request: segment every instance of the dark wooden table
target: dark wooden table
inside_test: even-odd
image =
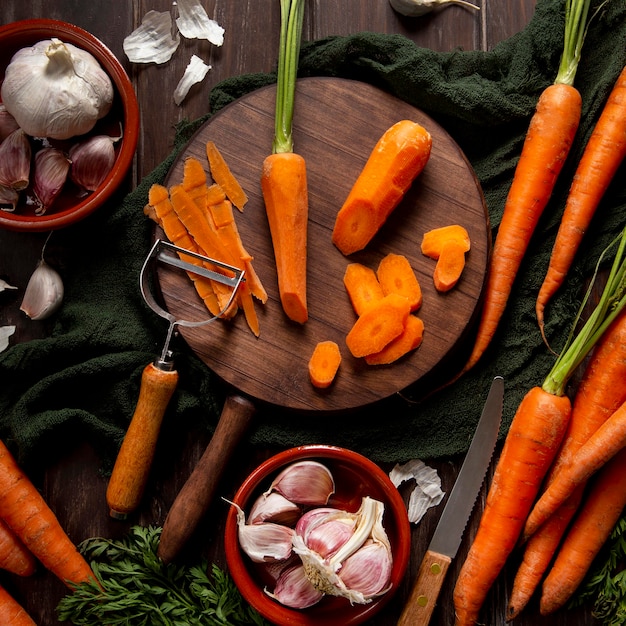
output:
[[[212,86],[227,77],[250,72],[266,72],[274,69],[279,28],[279,2],[270,0],[208,0],[204,3],[209,14],[226,29],[224,46],[218,48],[206,43],[184,43],[166,66],[131,67],[123,53],[122,42],[149,10],[171,10],[171,0],[116,0],[92,0],[72,3],[68,0],[3,0],[0,9],[0,24],[35,17],[53,18],[75,23],[104,41],[125,65],[135,85],[141,110],[142,127],[135,163],[128,182],[129,190],[167,156],[171,149],[176,122],[197,117],[207,112],[207,96]],[[402,18],[393,11],[387,0],[311,0],[307,2],[303,39],[315,39],[334,34],[344,35],[365,30],[403,34],[422,46],[439,51],[488,49],[522,29],[532,16],[536,0],[475,0],[482,10],[472,11],[455,6],[419,19]],[[157,469],[150,485],[151,494],[139,516],[128,523],[110,520],[105,507],[106,479],[99,474],[100,461],[89,447],[83,446],[40,476],[32,477],[72,538],[77,542],[92,536],[120,537],[131,523],[162,524],[170,505],[207,443],[197,439],[181,443],[178,466],[164,474]],[[66,590],[52,575],[41,572],[26,580],[0,577],[40,626],[58,625],[54,609]],[[13,284],[25,285],[38,259],[45,234],[28,234],[0,231],[0,276],[10,278]],[[432,509],[413,531],[413,559],[404,584],[386,610],[370,622],[376,626],[395,624],[442,509]],[[444,626],[453,625],[452,586],[479,520],[479,511],[485,499],[482,493],[456,560],[452,567],[431,623]],[[186,65],[191,47],[213,66],[208,78],[193,90],[180,108],[166,94],[171,94]],[[21,300],[17,298],[0,307],[0,325],[15,324],[18,328],[10,342],[23,342],[46,335],[48,323],[28,321],[18,308]],[[200,539],[190,549],[207,549],[210,558],[225,567],[221,540],[225,513],[223,506],[210,511]],[[489,626],[505,625],[505,608],[514,570],[512,566],[499,577],[484,608],[481,621]],[[565,612],[546,618],[539,616],[535,603],[514,624],[518,626],[589,626],[596,623],[589,611]],[[257,463],[277,451],[251,448],[245,442],[232,460],[222,489],[232,490]],[[462,458],[431,462],[440,472],[445,492],[451,488]]]

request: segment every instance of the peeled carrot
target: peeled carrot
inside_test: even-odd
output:
[[[0,516],[25,545],[44,566],[53,573],[70,588],[80,583],[96,580],[89,565],[69,538],[56,517],[39,492],[21,469],[4,443],[0,441]]]
[[[10,595],[6,589],[0,586],[0,623],[4,626],[37,626],[33,619],[27,613],[21,605]]]
[[[358,177],[336,217],[331,240],[345,256],[365,248],[400,202],[417,176],[421,173],[429,159],[432,145],[432,138],[426,129],[412,120],[401,120],[387,129],[374,147]]]
[[[311,383],[318,388],[326,388],[331,385],[335,378],[341,363],[341,355],[339,347],[336,342],[329,340],[318,342],[309,360],[308,366]]]
[[[626,378],[626,313],[622,314],[612,323],[595,348],[585,369],[574,399],[571,419],[564,440],[548,476],[549,483],[560,467],[569,462],[572,456],[597,429],[626,399],[626,390],[622,383]],[[507,619],[514,619],[525,607],[541,581],[551,562],[570,522],[578,508],[584,490],[581,486],[528,540],[524,548],[523,558],[514,580],[507,609]]]
[[[304,0],[281,0],[281,28],[278,60],[274,139],[272,153],[264,159],[261,177],[261,186],[266,209],[276,264],[279,293],[283,309],[288,318],[299,323],[305,323],[308,319],[307,296],[307,241],[308,219],[308,192],[305,159],[293,151],[292,124],[295,100],[295,88],[301,39],[304,7]]]
[[[549,301],[563,283],[586,231],[599,205],[604,194],[626,154],[626,66],[618,78],[586,146],[574,176],[552,252],[548,269],[536,299],[536,314],[538,323],[545,341],[544,328],[544,310]]]
[[[412,312],[418,310],[422,303],[422,293],[420,285],[416,275],[408,259],[403,255],[392,253],[388,253],[380,262],[376,274],[384,295],[395,292],[409,300]]]
[[[410,305],[407,299],[395,293],[391,293],[369,307],[356,321],[346,336],[346,343],[352,355],[358,358],[379,352],[391,341],[397,337],[403,332],[410,310]]]
[[[505,441],[488,494],[483,514],[477,532],[461,570],[454,591],[454,603],[457,626],[468,626],[477,623],[480,610],[488,592],[515,546],[538,491],[539,487],[563,437],[571,409],[569,398],[565,395],[556,395],[536,386],[528,392],[517,409]]]
[[[36,568],[36,562],[34,557],[19,538],[15,535],[7,525],[0,518],[0,568],[21,576],[29,576],[35,572]]]
[[[626,228],[616,241],[620,244],[598,303],[580,330],[575,334],[571,333],[570,339],[540,387],[531,389],[522,400],[511,423],[487,498],[486,506],[474,541],[459,576],[454,594],[455,607],[458,626],[467,626],[476,623],[483,602],[489,589],[502,568],[522,531],[529,536],[528,525],[533,513],[529,513],[542,483],[556,456],[570,419],[571,405],[566,392],[567,384],[574,372],[626,306]],[[539,501],[540,503],[559,481],[563,469],[556,474]],[[613,418],[614,413],[573,457],[577,457]],[[559,507],[545,507],[543,521]],[[572,326],[577,328],[584,301]],[[559,505],[572,493],[573,488],[557,501]],[[623,426],[624,443],[626,443],[626,417]],[[612,242],[605,253],[617,243]],[[558,493],[562,495],[566,490],[562,489]]]
[[[360,263],[351,263],[346,266],[343,281],[347,292],[354,310],[357,315],[361,315],[371,304],[382,299],[384,296],[383,290],[374,270]]]
[[[368,365],[385,365],[393,363],[413,350],[417,349],[422,343],[424,328],[424,324],[422,320],[415,315],[408,315],[404,328],[401,334],[390,342],[379,352],[365,356],[365,360]]]
[[[472,351],[459,376],[476,364],[490,344],[506,308],[515,279],[537,224],[548,202],[572,144],[579,125],[582,106],[581,95],[573,85],[585,33],[590,0],[566,0],[566,15],[563,53],[555,81],[541,93],[527,132],[521,154],[505,204],[490,260],[486,288],[477,333]]]
[[[223,156],[213,141],[206,142],[206,149],[211,175],[213,179],[224,191],[226,195],[235,207],[242,211],[249,198],[237,179],[233,174]]]
[[[556,559],[543,584],[540,602],[540,612],[544,615],[551,614],[566,604],[583,580],[595,557],[606,542],[626,505],[626,448],[622,450],[608,462],[599,472],[557,555]]]

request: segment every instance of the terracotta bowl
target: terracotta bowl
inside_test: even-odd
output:
[[[383,502],[385,506],[383,523],[391,543],[393,554],[393,565],[390,590],[368,604],[352,605],[344,598],[326,596],[317,604],[307,609],[297,610],[282,605],[263,592],[267,582],[259,566],[253,563],[239,547],[235,506],[231,508],[227,517],[225,533],[225,552],[230,574],[245,600],[267,619],[280,626],[349,626],[363,623],[381,610],[391,598],[403,579],[408,564],[410,551],[410,527],[404,501],[384,471],[370,460],[352,451],[332,446],[312,445],[294,448],[273,456],[254,470],[237,491],[233,501],[247,513],[254,500],[266,489],[281,469],[297,461],[316,460],[326,465],[335,478],[336,490],[329,502],[330,506],[354,512],[360,507],[362,497],[369,496]]]
[[[0,27],[0,79],[4,76],[6,68],[15,52],[24,47],[31,46],[39,41],[54,37],[88,51],[98,60],[113,82],[115,90],[114,104],[108,115],[97,123],[96,128],[88,134],[100,133],[119,138],[121,129],[122,139],[116,143],[116,161],[110,173],[95,192],[85,195],[70,183],[66,184],[61,194],[44,215],[36,216],[33,207],[23,199],[14,212],[0,211],[0,228],[18,231],[45,231],[58,229],[73,224],[89,215],[104,204],[124,180],[133,160],[137,144],[140,122],[138,103],[133,87],[124,69],[113,53],[98,39],[86,31],[72,24],[48,19],[33,19],[11,23]]]

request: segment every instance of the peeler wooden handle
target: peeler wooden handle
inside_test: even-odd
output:
[[[142,497],[152,463],[159,433],[166,408],[178,382],[178,373],[174,370],[159,368],[152,362],[143,371],[137,405],[116,460],[106,493],[106,498],[111,517],[118,519],[124,519],[137,508]]]
[[[427,626],[430,620],[451,561],[450,557],[428,550],[423,559],[413,589],[398,622],[398,626]]]
[[[157,554],[164,562],[169,563],[175,558],[193,533],[210,504],[227,463],[241,438],[246,431],[251,420],[256,411],[256,407],[251,401],[240,395],[227,397],[219,422],[207,447],[191,474],[176,497],[164,523]]]

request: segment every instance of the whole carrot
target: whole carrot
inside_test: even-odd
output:
[[[4,588],[0,586],[0,623],[4,626],[36,626],[35,622],[27,613],[24,609]]]
[[[541,387],[532,388],[522,400],[511,423],[487,498],[486,506],[473,543],[460,572],[454,592],[455,613],[457,626],[469,626],[476,623],[484,599],[518,540],[542,483],[558,451],[570,419],[571,405],[565,389],[572,375],[626,305],[626,261],[623,256],[626,245],[626,228],[618,240],[619,244],[608,279],[598,303],[578,333],[570,336],[570,340],[548,374]],[[576,457],[613,417],[613,415],[577,453]],[[577,328],[584,301],[571,328]],[[624,420],[624,436],[626,441],[626,420]],[[613,248],[614,241],[605,252]],[[558,479],[559,473],[554,478],[555,483]]]
[[[610,535],[626,504],[626,449],[622,449],[598,474],[558,553],[555,561],[543,584],[540,602],[540,612],[544,615],[551,614],[566,604],[580,585],[596,556]]]
[[[546,305],[562,284],[571,265],[585,233],[601,201],[604,194],[626,154],[626,66],[618,78],[589,139],[575,173],[551,255],[549,266],[536,300],[536,317],[545,341],[544,322],[544,314]]]
[[[275,128],[272,153],[264,159],[261,176],[261,185],[275,257],[279,292],[283,309],[288,318],[295,322],[304,323],[309,318],[306,298],[307,274],[308,191],[305,159],[294,152],[292,130],[297,72],[304,10],[304,0],[281,0],[281,22],[280,45],[278,59]]]
[[[555,81],[542,92],[531,120],[507,198],[491,256],[481,315],[473,348],[467,361],[459,375],[471,369],[479,360],[491,342],[504,312],[517,274],[537,224],[550,198],[577,131],[580,120],[582,102],[580,94],[573,84],[584,36],[590,0],[565,0],[566,12],[563,53]]]
[[[572,456],[597,429],[626,399],[626,387],[622,384],[626,377],[626,312],[622,312],[608,329],[594,350],[585,370],[574,399],[571,418],[564,440],[548,476],[548,483],[560,467],[569,462]],[[541,581],[558,548],[566,529],[578,508],[584,490],[580,487],[541,528],[529,538],[525,546],[522,561],[514,579],[507,610],[507,619],[514,619],[525,607]]]
[[[69,538],[56,517],[39,492],[19,466],[4,443],[0,441],[0,516],[43,565],[53,573],[70,588],[80,583],[96,579],[93,572],[74,544]]]

